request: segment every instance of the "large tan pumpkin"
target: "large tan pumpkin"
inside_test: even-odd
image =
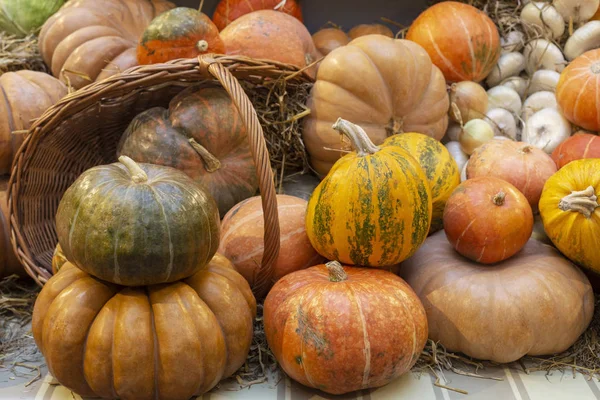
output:
[[[25,272],[22,266],[16,257],[10,239],[10,234],[9,217],[7,199],[7,188],[8,178],[2,178],[0,181],[0,278],[16,274],[21,276],[25,276]]]
[[[104,79],[137,64],[136,49],[138,42],[145,29],[156,16],[174,7],[174,3],[164,0],[70,0],[60,10],[45,22],[39,36],[39,49],[44,60],[51,68],[52,74],[77,89],[95,81]]]
[[[35,119],[41,116],[43,112],[67,94],[67,88],[62,82],[45,73],[25,70],[15,72],[8,72],[0,75],[0,176],[9,172],[14,155],[22,142],[23,132],[13,134],[13,132],[27,130]]]
[[[308,102],[311,113],[305,120],[303,136],[312,167],[321,175],[325,175],[344,152],[336,150],[351,150],[350,144],[341,142],[339,133],[331,127],[338,118],[347,119],[362,127],[376,145],[381,144],[387,137],[397,133],[414,132],[425,134],[439,140],[444,136],[447,127],[449,102],[445,80],[439,69],[432,64],[429,55],[417,44],[406,40],[394,39],[381,35],[366,35],[353,40],[348,45],[337,48],[327,55],[320,65],[315,83]]]
[[[475,358],[503,363],[512,362],[526,355],[538,356],[562,352],[571,346],[586,329],[592,319],[594,308],[594,295],[587,277],[573,264],[552,247],[531,238],[520,253],[505,261],[492,265],[482,265],[460,256],[448,241],[444,232],[440,231],[426,240],[412,258],[403,263],[400,274],[415,291],[425,306],[429,327],[429,338],[442,344],[449,350],[460,352]]]

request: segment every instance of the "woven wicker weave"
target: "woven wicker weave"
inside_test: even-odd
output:
[[[126,127],[137,114],[151,107],[160,106],[166,107],[171,99],[186,87],[206,81],[218,81],[228,92],[236,105],[247,128],[251,148],[258,175],[265,221],[265,248],[261,269],[252,291],[261,298],[271,284],[272,266],[279,253],[279,226],[275,191],[269,157],[262,129],[253,106],[236,79],[259,83],[269,80],[285,79],[288,84],[302,84],[310,81],[309,77],[292,66],[267,61],[236,57],[206,55],[199,58],[133,68],[103,81],[92,84],[67,96],[43,114],[31,128],[15,159],[9,184],[9,200],[11,231],[11,239],[17,255],[28,274],[42,286],[51,276],[51,258],[58,241],[55,228],[55,215],[62,195],[81,173],[93,166],[115,162],[117,144]]]

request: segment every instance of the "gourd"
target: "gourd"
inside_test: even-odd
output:
[[[520,20],[530,25],[538,27],[541,31],[547,35],[552,39],[560,38],[563,34],[565,29],[565,20],[555,7],[548,3],[542,2],[529,2],[521,11]]]
[[[245,126],[236,107],[225,90],[219,87],[197,85],[186,89],[172,99],[168,109],[160,107],[152,108],[137,115],[128,126],[117,147],[117,156],[125,155],[139,162],[149,163],[176,168],[184,172],[197,183],[205,187],[217,204],[221,218],[237,203],[254,195],[258,186],[257,176],[249,145]]]
[[[559,169],[574,160],[590,158],[600,158],[600,138],[596,135],[584,132],[585,131],[579,131],[564,141],[552,152],[551,156],[557,167]]]
[[[548,107],[536,112],[528,118],[522,132],[522,140],[539,148],[550,154],[554,151],[556,147],[570,136],[572,131],[571,125],[567,119],[557,109]]]
[[[448,123],[449,101],[444,78],[439,69],[432,64],[427,54],[419,45],[407,40],[393,39],[377,35],[367,35],[355,39],[347,45],[336,49],[326,56],[320,65],[318,75],[307,102],[311,112],[304,120],[302,137],[308,153],[311,166],[321,176],[326,175],[333,165],[350,147],[340,142],[340,135],[331,127],[339,117],[362,124],[374,144],[379,145],[389,136],[405,132],[419,132],[439,140],[444,136]],[[415,62],[397,63],[398,59],[411,59]]]
[[[323,55],[325,56],[335,49],[339,47],[344,46],[349,43],[351,39],[348,36],[345,32],[338,28],[325,28],[318,31],[312,35],[312,38],[317,50]]]
[[[218,251],[232,261],[237,271],[249,282],[250,286],[254,288],[260,268],[264,250],[264,219],[262,205],[260,196],[255,196],[238,204],[229,211],[222,220],[220,246]],[[280,225],[280,248],[279,255],[273,266],[272,283],[289,273],[318,264],[324,260],[313,248],[307,235],[305,224],[307,201],[296,197],[279,194],[277,200]]]
[[[45,73],[25,70],[14,72],[6,72],[0,76],[0,118],[0,175],[9,173],[13,159],[23,140],[23,133],[28,130],[34,121],[38,118],[51,106],[67,94],[67,88],[62,82]]]
[[[244,364],[252,341],[256,302],[247,283],[224,257],[216,255],[207,266],[185,280],[172,283],[145,287],[124,287],[96,279],[67,262],[44,286],[36,301],[33,313],[32,329],[35,342],[44,356],[50,372],[62,385],[82,396],[139,400],[187,399],[210,390],[222,379],[231,375]]]
[[[564,51],[566,58],[571,61],[586,52],[600,47],[600,21],[590,21],[579,28],[571,35],[565,44]]]
[[[460,172],[463,168],[467,162],[469,158],[467,154],[463,152],[460,146],[460,143],[456,141],[450,141],[444,145],[450,154],[453,158],[457,165]]]
[[[558,72],[562,72],[566,65],[566,61],[560,48],[555,44],[545,39],[536,39],[527,43],[523,51],[526,61],[526,71],[530,77],[539,69],[550,70]]]
[[[308,203],[306,218],[306,230],[311,243],[318,253],[328,259],[359,266],[382,267],[394,265],[409,257],[428,236],[432,215],[432,196],[427,177],[416,159],[403,149],[390,143],[393,138],[388,139],[380,146],[375,146],[361,127],[340,118],[334,125],[334,129],[345,135],[351,142],[355,150],[337,161],[329,173],[316,188]]]
[[[188,277],[200,270],[211,260],[219,245],[219,216],[216,203],[204,189],[182,172],[173,168],[148,164],[137,164],[127,156],[121,156],[118,163],[93,167],[80,175],[64,194],[59,204],[56,216],[56,229],[59,242],[67,259],[84,271],[98,278],[114,283],[127,286],[139,286],[171,282]]]
[[[137,60],[142,65],[147,64],[162,63],[181,58],[193,58],[205,53],[214,53],[223,54],[225,50],[224,44],[219,35],[219,31],[207,15],[198,10],[185,7],[177,7],[161,14],[154,19],[143,32],[136,51]]]
[[[63,5],[64,0],[2,0],[0,3],[0,31],[19,37],[23,37],[36,31],[53,14]]]
[[[275,10],[291,15],[301,22],[303,21],[301,8],[296,0],[285,0],[285,3],[278,0],[220,0],[215,9],[212,20],[220,32],[232,22],[242,16],[258,10],[268,9]]]
[[[511,184],[499,178],[485,176],[467,180],[459,185],[448,199],[443,215],[444,230],[449,241],[457,252],[469,259],[482,264],[493,264],[509,258],[521,250],[531,236],[533,227],[533,215],[531,207],[523,194]]]
[[[386,145],[399,146],[416,159],[427,178],[431,190],[432,212],[432,219],[429,233],[435,232],[443,228],[443,223],[442,218],[446,202],[455,188],[460,184],[460,171],[452,156],[446,148],[438,141],[425,135],[418,133],[407,133],[403,134],[395,135],[386,140]]]
[[[410,287],[399,277],[387,271],[346,267],[334,261],[287,275],[275,284],[265,300],[264,311],[265,334],[270,348],[281,366],[288,376],[304,385],[332,394],[342,394],[358,390],[383,386],[410,370],[418,359],[427,339],[427,322],[423,306]],[[385,318],[381,317],[381,311],[385,309]]]
[[[529,241],[521,251],[511,258],[495,265],[482,265],[463,257],[455,251],[443,232],[438,232],[427,239],[412,258],[403,263],[400,274],[415,291],[423,303],[427,314],[430,339],[443,345],[448,351],[461,352],[474,358],[502,363],[510,363],[526,355],[539,356],[560,353],[569,348],[588,327],[594,313],[594,295],[589,281],[583,273],[553,248],[533,239]]]
[[[407,31],[406,39],[416,42],[424,48],[430,56],[434,64],[439,67],[447,80],[453,82],[468,80],[479,82],[488,76],[496,64],[500,56],[500,37],[497,29],[492,20],[482,11],[470,5],[453,1],[444,1],[430,7],[420,14]]]
[[[525,58],[520,52],[511,52],[510,53],[506,53],[500,56],[497,63],[487,77],[486,82],[490,87],[496,86],[502,81],[511,77],[518,76],[525,68]]]
[[[597,196],[600,192],[600,177],[597,172],[600,167],[600,159],[582,159],[572,161],[564,166],[545,183],[539,204],[540,212],[546,233],[555,246],[567,257],[579,265],[597,273],[600,272],[600,252],[598,252],[598,242],[600,235],[600,213]]]
[[[44,23],[39,36],[39,48],[44,61],[51,69],[53,75],[77,90],[97,80],[102,80],[138,64],[136,54],[136,47],[140,37],[145,29],[156,16],[174,7],[174,3],[164,0],[77,0],[67,2],[62,8]]]

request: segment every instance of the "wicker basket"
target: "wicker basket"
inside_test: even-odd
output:
[[[81,173],[93,166],[115,162],[117,144],[126,127],[137,114],[151,107],[160,106],[166,107],[173,97],[188,86],[208,81],[218,81],[227,91],[236,105],[247,128],[252,154],[256,164],[265,222],[265,246],[261,268],[252,291],[261,298],[270,287],[273,264],[279,253],[279,226],[275,190],[269,156],[262,128],[254,108],[237,79],[257,84],[285,79],[287,88],[310,82],[310,77],[292,66],[268,61],[229,56],[205,55],[197,59],[179,60],[164,64],[135,67],[103,81],[92,84],[67,96],[44,113],[31,128],[14,161],[8,192],[12,244],[27,273],[41,286],[51,277],[51,259],[58,240],[55,228],[55,215],[62,195]]]

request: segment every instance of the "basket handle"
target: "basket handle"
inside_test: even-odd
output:
[[[239,112],[246,129],[254,162],[257,172],[262,202],[264,221],[264,249],[261,266],[256,276],[252,289],[258,300],[264,298],[272,285],[273,269],[274,264],[278,257],[280,248],[280,229],[276,193],[269,155],[263,131],[254,107],[236,78],[220,63],[214,59],[210,54],[198,56],[200,68],[204,68],[211,75],[218,80],[228,93]]]

